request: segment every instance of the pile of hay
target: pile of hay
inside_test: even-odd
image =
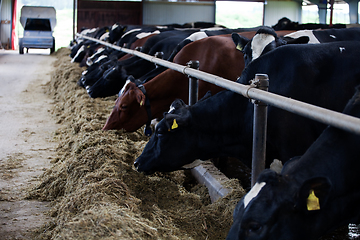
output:
[[[54,134],[60,143],[57,149],[58,156],[53,162],[52,167],[43,174],[40,178],[41,183],[29,192],[28,197],[51,202],[52,208],[50,214],[53,220],[37,231],[36,239],[183,239],[224,239],[231,226],[233,209],[245,192],[236,180],[231,180],[227,183],[234,189],[228,196],[211,204],[206,187],[196,184],[189,184],[190,178],[183,170],[171,173],[158,173],[150,176],[146,176],[136,171],[133,166],[133,162],[140,154],[148,139],[142,133],[142,129],[133,133],[125,133],[121,131],[105,131],[101,130],[114,104],[116,96],[102,99],[91,99],[83,88],[79,87],[76,83],[79,79],[83,70],[74,63],[70,63],[70,50],[63,48],[55,52],[57,59],[54,65],[55,69],[51,81],[48,85],[48,93],[55,100],[53,112],[60,127]]]

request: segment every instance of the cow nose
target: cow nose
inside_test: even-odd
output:
[[[136,160],[134,163],[135,168],[137,171],[139,164],[137,160]]]

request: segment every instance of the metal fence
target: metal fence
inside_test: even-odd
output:
[[[105,46],[142,58],[154,63],[177,71],[187,75],[191,78],[200,79],[237,93],[243,96],[254,100],[254,127],[253,146],[252,169],[252,185],[254,184],[259,173],[265,168],[266,134],[266,129],[267,123],[266,118],[267,104],[277,107],[282,109],[311,119],[325,124],[330,125],[355,134],[360,134],[360,119],[355,117],[326,109],[272,93],[266,91],[267,87],[260,82],[268,81],[266,74],[259,74],[255,76],[255,81],[261,84],[257,84],[245,85],[214,75],[192,68],[190,65],[186,66],[181,65],[151,56],[138,51],[125,48],[83,35],[77,33],[77,36],[100,43]],[[190,89],[190,93],[198,90]]]

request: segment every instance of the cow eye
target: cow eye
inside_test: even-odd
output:
[[[127,109],[128,106],[124,104],[120,106],[120,109],[123,110]]]
[[[156,136],[158,137],[162,137],[167,131],[165,128],[161,127],[160,127],[156,129]]]
[[[248,226],[248,231],[252,233],[254,233],[258,232],[262,228],[260,224],[256,222],[250,222]]]

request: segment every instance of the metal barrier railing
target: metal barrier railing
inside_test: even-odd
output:
[[[254,119],[254,129],[261,129],[261,134],[265,134],[265,136],[258,137],[258,132],[254,132],[253,143],[253,156],[252,185],[255,183],[257,176],[265,167],[265,160],[266,124],[266,113],[264,116],[265,109],[259,111],[255,109],[261,105],[268,104],[313,120],[345,130],[356,134],[360,134],[360,119],[352,116],[333,111],[272,93],[263,90],[258,88],[257,84],[249,85],[245,85],[214,75],[195,69],[190,66],[184,66],[148,55],[138,51],[125,48],[83,35],[77,33],[77,36],[94,41],[123,52],[137,56],[159,65],[169,68],[187,75],[193,78],[200,79],[237,93],[247,98],[255,100]],[[259,74],[255,77],[259,80],[267,80],[267,74]],[[259,115],[255,115],[256,112],[260,112],[261,118]],[[258,144],[257,141],[259,138],[262,143]]]

